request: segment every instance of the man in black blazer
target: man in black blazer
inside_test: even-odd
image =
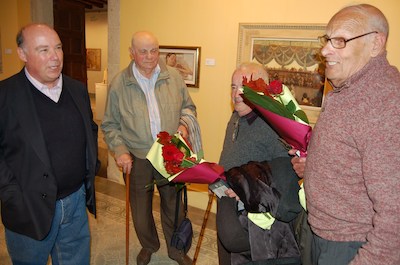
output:
[[[90,236],[86,208],[95,215],[94,177],[99,165],[97,158],[97,126],[94,122],[87,90],[83,84],[62,74],[63,58],[62,44],[58,35],[52,28],[43,24],[31,24],[22,28],[17,35],[17,51],[20,59],[25,63],[25,67],[18,73],[0,83],[0,187],[1,215],[4,226],[7,246],[13,264],[46,264],[50,254],[52,259],[52,264],[89,264],[90,256]]]

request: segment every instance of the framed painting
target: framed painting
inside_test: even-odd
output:
[[[160,46],[160,59],[164,61],[168,65],[176,68],[183,78],[185,82],[188,87],[194,87],[199,88],[200,58],[201,47],[179,46]]]
[[[278,79],[288,86],[294,96],[303,109],[307,114],[312,124],[318,118],[323,98],[327,91],[325,83],[325,68],[323,56],[321,54],[321,45],[319,42],[318,37],[325,34],[325,25],[321,24],[257,24],[239,23],[239,35],[237,61],[238,64],[247,61],[258,63],[263,65],[267,70],[269,74],[270,80]]]
[[[89,48],[87,49],[86,50],[86,56],[87,70],[92,71],[100,71],[101,69],[101,49],[93,49]]]

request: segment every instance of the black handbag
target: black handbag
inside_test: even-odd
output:
[[[186,254],[189,250],[192,244],[193,232],[191,221],[187,217],[187,187],[185,186],[177,192],[176,201],[176,207],[174,227],[174,231],[171,240],[171,246],[179,250],[182,250]],[[182,190],[184,194],[184,218],[182,222],[181,222],[179,226],[177,225],[178,221],[179,213],[179,207],[181,199]]]

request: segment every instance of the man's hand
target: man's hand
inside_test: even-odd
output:
[[[292,149],[287,152],[291,155],[294,156],[291,160],[292,165],[294,170],[299,177],[302,178],[303,178],[304,174],[306,159],[305,157],[300,157],[296,156],[297,149]]]
[[[131,174],[130,173],[132,168],[132,164],[133,160],[130,154],[123,154],[115,158],[115,160],[118,166],[122,168],[123,173]]]
[[[225,192],[226,195],[231,198],[235,198],[238,202],[240,199],[234,191],[230,188],[228,188]]]
[[[187,128],[183,125],[179,125],[179,128],[178,126],[177,132],[179,132],[183,138],[188,139],[188,132]]]

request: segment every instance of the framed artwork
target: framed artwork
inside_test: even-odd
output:
[[[237,59],[238,64],[247,61],[255,62],[263,65],[267,70],[271,80],[279,79],[290,89],[297,101],[308,116],[312,124],[318,118],[323,98],[327,91],[325,83],[325,66],[318,37],[325,34],[325,25],[319,24],[257,24],[239,23],[239,35]]]
[[[199,88],[200,58],[201,47],[177,46],[160,46],[160,59],[164,61],[168,65],[176,68],[183,78],[185,82],[188,87],[194,87]]]
[[[89,48],[87,49],[86,50],[86,58],[87,70],[92,71],[100,71],[101,69],[101,49],[93,49]]]

